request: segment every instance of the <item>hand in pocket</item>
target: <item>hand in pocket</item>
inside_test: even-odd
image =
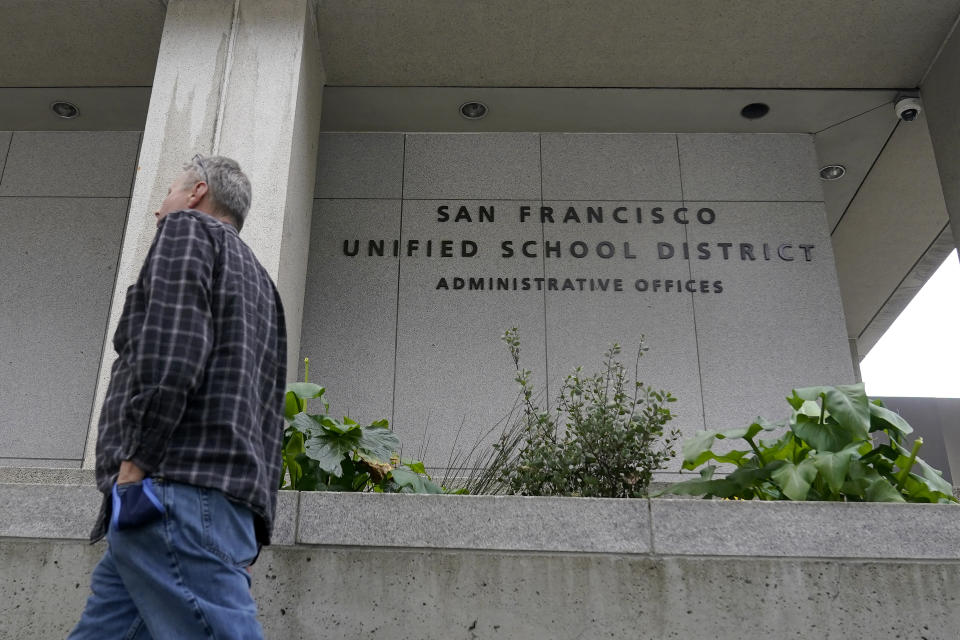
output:
[[[125,530],[139,527],[161,519],[165,513],[165,509],[156,495],[150,478],[144,478],[141,482],[120,487],[115,484],[112,490],[112,511],[111,524],[118,530]]]

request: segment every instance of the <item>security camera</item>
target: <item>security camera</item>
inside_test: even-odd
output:
[[[911,122],[917,119],[922,109],[922,105],[920,99],[916,97],[902,97],[895,102],[895,110],[898,118],[906,122]]]

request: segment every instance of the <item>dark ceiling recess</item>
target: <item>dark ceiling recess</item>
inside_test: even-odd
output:
[[[743,117],[749,119],[758,119],[763,117],[768,113],[770,109],[768,105],[764,103],[752,103],[743,107],[740,112]]]
[[[72,103],[64,101],[57,101],[50,105],[52,110],[59,118],[70,119],[76,118],[79,114],[79,109]]]
[[[472,101],[462,104],[460,107],[460,112],[466,119],[475,120],[483,118],[487,113],[487,107],[482,102]]]

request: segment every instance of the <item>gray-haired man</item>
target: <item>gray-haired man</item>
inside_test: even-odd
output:
[[[136,283],[130,287],[114,340],[117,357],[101,415],[97,448],[97,484],[106,497],[91,539],[108,538],[108,547],[91,578],[91,594],[80,622],[69,638],[262,638],[246,569],[256,558],[260,545],[269,544],[279,480],[286,353],[285,325],[280,299],[273,282],[238,234],[250,205],[250,183],[237,164],[226,157],[195,157],[171,186],[156,215],[158,231]]]

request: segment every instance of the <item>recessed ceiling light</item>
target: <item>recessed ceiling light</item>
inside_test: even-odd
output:
[[[50,108],[58,117],[66,119],[72,119],[78,117],[80,113],[78,108],[72,103],[64,101],[57,101],[51,104]]]
[[[758,102],[749,104],[743,107],[740,112],[743,117],[749,119],[758,119],[764,117],[769,112],[770,108],[767,104]]]
[[[842,178],[845,174],[845,167],[842,165],[836,164],[838,165],[828,165],[821,168],[819,172],[821,179],[830,181]]]
[[[475,101],[470,101],[460,105],[459,110],[462,116],[471,120],[475,120],[483,118],[487,113],[488,109],[483,103]]]

